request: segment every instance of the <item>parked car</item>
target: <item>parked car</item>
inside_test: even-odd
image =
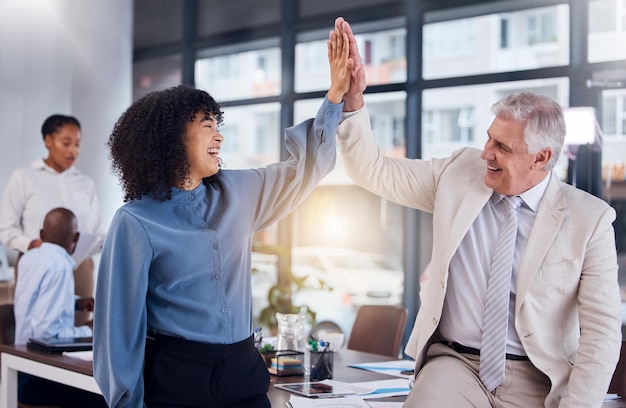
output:
[[[316,315],[315,322],[306,324],[306,329],[308,333],[316,326],[324,327],[330,331],[340,331],[348,335],[352,327],[356,313],[355,307],[350,303],[349,298],[341,290],[336,290],[322,281],[311,278],[306,280],[305,287],[295,292],[292,298],[293,304],[309,307]],[[278,255],[261,253],[252,251],[252,269],[251,273],[252,291],[252,309],[256,324],[261,311],[269,304],[268,293],[271,287],[277,283],[277,267]]]
[[[404,273],[398,262],[384,255],[344,248],[324,247],[297,247],[292,249],[292,274],[298,278],[304,278],[304,287],[293,294],[292,300],[295,305],[306,306],[316,313],[315,325],[307,325],[307,331],[313,330],[314,326],[321,327],[329,331],[342,331],[347,341],[359,306],[363,304],[402,304]],[[267,295],[269,290],[277,282],[277,256],[252,252],[252,279],[253,311],[255,318],[268,303]]]
[[[292,271],[295,276],[306,277],[312,286],[318,281],[324,281],[335,290],[341,292],[343,298],[349,303],[357,307],[363,304],[401,304],[404,288],[404,273],[401,266],[392,259],[384,255],[345,248],[325,247],[297,247],[292,250]]]

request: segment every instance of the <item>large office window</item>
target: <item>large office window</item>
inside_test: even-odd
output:
[[[504,95],[521,90],[532,90],[553,97],[563,106],[595,106],[604,137],[602,155],[605,198],[619,214],[615,226],[620,263],[620,282],[626,288],[626,214],[623,169],[626,146],[626,98],[624,68],[626,48],[626,0],[532,1],[451,2],[459,7],[445,7],[437,2],[423,2],[368,0],[298,2],[295,11],[288,0],[271,0],[258,18],[247,17],[232,24],[220,21],[209,6],[216,0],[200,3],[197,36],[185,45],[196,52],[195,85],[210,92],[220,102],[225,102],[224,143],[221,154],[227,169],[260,167],[279,159],[285,118],[294,117],[294,123],[314,116],[330,83],[326,43],[333,22],[323,17],[335,12],[352,22],[368,80],[366,98],[373,134],[385,155],[397,157],[443,157],[466,145],[481,149],[491,120],[490,106]],[[335,170],[327,176],[290,218],[288,235],[293,247],[293,272],[310,277],[295,302],[317,306],[318,320],[332,320],[344,330],[349,330],[356,306],[365,299],[376,303],[397,302],[398,294],[413,313],[419,306],[411,287],[395,292],[397,270],[408,269],[404,276],[411,285],[417,286],[416,278],[429,255],[429,224],[406,215],[414,213],[362,190],[349,179],[339,155]],[[135,97],[181,81],[180,49],[163,42],[170,56],[136,60],[135,69]],[[255,301],[254,312],[258,313],[276,276],[275,256],[255,253],[253,281]],[[351,289],[336,276],[353,276],[339,265],[354,265],[355,257],[369,260],[379,268],[359,268],[360,276],[390,276],[387,280],[376,278],[351,279]],[[588,21],[587,44],[571,44],[572,20],[584,14]],[[273,245],[283,232],[276,226],[255,234],[254,242]],[[562,154],[556,169],[562,180],[568,177],[569,158]],[[254,2],[245,2],[224,10],[231,14]],[[371,282],[388,282],[393,287],[371,288]],[[408,6],[421,8],[417,16],[405,13]],[[143,34],[138,43],[151,45],[150,36]],[[587,58],[580,61],[578,50],[585,50]],[[419,260],[406,254],[419,251]],[[286,21],[294,30],[284,30]],[[295,43],[295,49],[281,48]],[[285,18],[280,12],[295,14]]]
[[[588,58],[589,62],[613,61],[626,59],[626,23],[626,2],[623,0],[589,0],[589,37]]]
[[[273,45],[278,41],[267,41],[259,44],[246,44],[240,47],[245,50],[238,52],[233,52],[231,46],[224,49],[211,49],[200,52],[200,58],[196,61],[195,74],[195,82],[197,87],[209,91],[219,102],[235,100],[273,96],[280,94],[281,69],[280,62],[280,47]]]
[[[569,88],[569,81],[565,78],[551,78],[546,79],[454,87],[425,90],[423,94],[423,102],[422,125],[423,131],[422,146],[423,158],[445,157],[455,150],[467,146],[482,149],[486,140],[487,132],[493,118],[490,109],[492,104],[506,95],[518,91],[525,90],[537,92],[551,97],[559,102],[563,106],[568,106]],[[567,158],[562,156],[556,170],[564,181],[567,177]]]
[[[569,5],[563,4],[554,6],[537,8],[429,23],[424,26],[423,37],[423,75],[425,79],[432,79],[466,75],[491,73],[565,65],[569,63]]]
[[[224,136],[220,155],[226,168],[233,169],[241,169],[262,167],[279,160],[281,128],[279,130],[279,121],[280,105],[276,103],[224,108],[224,122],[219,132]]]
[[[355,36],[363,59],[368,85],[375,85],[404,82],[406,78],[406,29],[403,27],[384,29],[402,24],[401,20],[383,21],[376,25],[377,31],[360,32]],[[302,34],[296,46],[295,83],[295,91],[300,92],[314,91],[326,89],[329,83],[329,73],[326,41],[327,43],[328,31],[317,31]]]

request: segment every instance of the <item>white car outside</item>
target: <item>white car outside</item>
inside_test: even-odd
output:
[[[363,304],[402,304],[402,299],[404,288],[404,273],[401,266],[392,259],[383,255],[344,248],[326,247],[298,247],[292,249],[292,273],[296,276],[302,277],[306,276],[309,284],[315,285],[316,280],[326,282],[333,290],[341,293],[343,298],[348,300],[354,306],[359,306]]]

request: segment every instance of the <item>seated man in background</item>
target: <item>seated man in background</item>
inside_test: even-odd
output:
[[[14,304],[16,328],[15,337],[15,344],[26,344],[30,338],[77,337],[92,337],[92,320],[86,326],[74,327],[74,315],[76,311],[93,311],[94,298],[75,299],[74,290],[74,279],[73,270],[75,263],[70,255],[74,250],[79,237],[76,218],[73,212],[65,208],[55,208],[45,215],[43,228],[40,232],[42,243],[40,247],[29,250],[19,260],[20,277],[16,285]],[[20,372],[19,377],[18,401],[22,404],[43,405],[54,405],[66,407],[107,407],[102,396],[26,374]]]

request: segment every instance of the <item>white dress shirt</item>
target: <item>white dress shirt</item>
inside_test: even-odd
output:
[[[21,252],[26,252],[31,241],[39,238],[39,233],[43,225],[44,218],[47,212],[57,207],[64,207],[70,209],[77,217],[79,231],[99,236],[102,244],[105,233],[102,225],[94,181],[73,166],[60,173],[45,164],[44,159],[38,159],[29,166],[20,168],[13,172],[6,185],[0,206],[0,241],[8,247],[15,249]]]
[[[485,205],[463,239],[450,263],[449,281],[439,328],[441,336],[446,340],[457,342],[465,346],[480,349],[482,337],[483,316],[492,256],[500,226],[505,218],[507,207],[503,200],[503,195],[495,193]],[[520,211],[512,274],[507,339],[507,353],[518,355],[526,355],[515,328],[514,316],[517,287],[517,269],[529,236],[539,204],[550,179],[550,174],[538,184],[520,195],[523,201]]]
[[[15,344],[26,344],[31,337],[87,337],[92,336],[92,330],[87,326],[74,327],[75,303],[73,270],[75,263],[65,249],[58,245],[45,242],[39,247],[29,250],[20,258],[19,265],[20,274],[16,286],[14,304],[14,309],[16,325]]]

